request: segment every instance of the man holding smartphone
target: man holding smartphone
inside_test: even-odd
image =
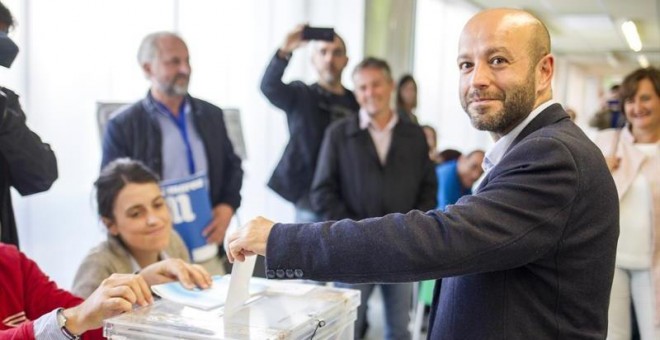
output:
[[[309,193],[316,166],[318,154],[325,130],[332,121],[357,113],[359,106],[352,92],[345,88],[341,82],[342,73],[348,62],[345,43],[342,38],[329,29],[312,28],[305,25],[299,25],[286,35],[286,38],[271,60],[266,70],[261,83],[261,91],[271,103],[286,113],[290,135],[290,139],[280,160],[267,185],[285,199],[293,203],[296,209],[296,222],[310,222],[317,221],[318,217],[311,208]],[[306,45],[308,40],[329,37],[334,39],[315,41],[313,45],[312,62],[318,74],[318,82],[309,85],[297,80],[287,84],[281,80],[294,50]]]

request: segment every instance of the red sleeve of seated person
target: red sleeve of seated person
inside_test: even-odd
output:
[[[33,321],[59,307],[69,308],[79,304],[84,300],[66,291],[61,289],[40,270],[36,263],[28,258],[13,245],[0,244],[0,302],[0,340],[7,339],[34,339]],[[103,339],[101,328],[85,333],[82,339]]]

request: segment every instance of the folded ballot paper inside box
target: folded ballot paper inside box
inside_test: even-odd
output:
[[[252,297],[234,313],[225,315],[222,308],[204,310],[162,299],[149,306],[137,308],[131,312],[108,319],[104,324],[104,334],[107,338],[116,340],[137,339],[255,339],[263,340],[302,339],[326,340],[331,339],[353,339],[353,324],[356,318],[356,309],[360,302],[360,292],[356,290],[344,289],[297,283],[251,278],[250,284],[260,285],[266,288]]]
[[[217,275],[212,277],[213,281],[211,288],[207,289],[188,289],[182,286],[179,281],[163,284],[155,285],[150,288],[154,293],[164,299],[188,306],[206,310],[222,307],[225,303],[229,289],[230,275]],[[257,282],[251,282],[249,288],[249,294],[254,295],[259,293],[266,289],[264,285]]]

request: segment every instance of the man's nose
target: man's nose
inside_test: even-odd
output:
[[[324,61],[327,63],[331,63],[334,57],[334,54],[332,53],[326,53],[323,57]]]
[[[490,69],[488,66],[481,63],[475,63],[471,76],[471,85],[476,88],[480,88],[488,86],[492,78],[492,74]]]
[[[179,68],[179,72],[183,74],[189,75],[191,72],[191,67],[189,63],[182,63],[180,67]]]

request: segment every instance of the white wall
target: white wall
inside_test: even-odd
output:
[[[595,129],[589,127],[588,122],[594,112],[598,111],[599,105],[599,92],[602,82],[600,77],[591,76],[583,71],[579,66],[569,63],[559,54],[555,59],[555,76],[553,80],[554,96],[555,100],[576,111],[576,124],[582,128],[589,136],[595,134]]]
[[[362,1],[341,0],[332,2],[317,0],[244,0],[240,1],[114,0],[5,0],[5,4],[11,9],[19,23],[18,29],[9,35],[22,47],[19,58],[11,70],[0,72],[4,84],[20,93],[30,127],[52,146],[57,155],[60,176],[49,192],[23,198],[14,193],[22,249],[64,288],[70,287],[76,268],[88,250],[104,238],[104,232],[96,216],[92,192],[93,182],[98,174],[101,154],[100,139],[96,125],[95,106],[97,101],[134,102],[146,94],[148,86],[136,62],[136,50],[143,36],[155,30],[177,30],[189,44],[193,71],[190,93],[223,107],[235,107],[241,110],[248,157],[244,164],[243,204],[239,212],[242,221],[259,214],[280,221],[292,221],[293,208],[267,188],[266,183],[288,139],[285,116],[266,101],[259,91],[259,82],[266,65],[287,32],[299,23],[307,21],[312,25],[333,26],[346,40],[351,58],[350,68],[361,59],[364,13]],[[309,64],[309,54],[306,48],[295,53],[285,79],[314,80],[314,73]]]

